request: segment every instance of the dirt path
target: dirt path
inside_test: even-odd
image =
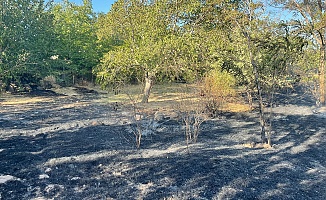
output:
[[[303,199],[326,199],[326,146],[325,129],[326,119],[323,111],[314,109],[311,102],[299,101],[297,96],[292,98],[296,100],[275,108],[274,129],[274,149],[246,148],[241,144],[259,140],[259,125],[255,113],[226,113],[218,118],[203,124],[198,143],[190,145],[189,154],[185,144],[182,127],[177,121],[171,120],[157,127],[154,133],[144,137],[139,151],[133,143],[133,136],[130,132],[130,112],[121,107],[116,111],[114,105],[101,103],[99,94],[72,96],[17,97],[8,101],[7,97],[1,97],[0,125],[0,199],[152,199]]]

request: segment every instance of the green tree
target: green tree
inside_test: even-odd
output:
[[[125,81],[132,81],[132,79],[144,79],[145,83],[143,102],[148,102],[149,95],[154,82],[154,79],[161,70],[165,58],[163,54],[164,43],[168,40],[164,37],[168,37],[168,22],[163,11],[164,1],[138,1],[134,0],[126,1],[119,0],[113,5],[111,10],[104,20],[106,25],[98,31],[98,37],[102,40],[111,40],[112,50],[105,54],[99,66],[94,71],[102,85],[106,86],[111,83],[118,80]]]
[[[57,76],[61,77],[63,82],[75,84],[75,78],[85,78],[89,80],[92,78],[92,68],[98,63],[99,57],[97,44],[96,27],[95,28],[96,17],[92,9],[92,2],[89,0],[84,0],[82,5],[77,5],[66,0],[61,3],[54,4],[50,11],[54,16],[53,23],[57,41],[55,45],[55,53],[58,57],[57,64],[53,71]]]
[[[154,79],[162,79],[180,77],[187,80],[195,80],[204,75],[208,70],[219,67],[223,62],[224,45],[227,43],[226,34],[221,34],[221,30],[220,26],[222,22],[216,23],[216,16],[220,16],[224,15],[223,11],[232,9],[222,9],[227,5],[220,1],[209,3],[201,2],[196,0],[184,1],[139,1],[131,0],[129,1],[119,1],[115,3],[105,19],[101,19],[101,24],[107,24],[98,30],[98,36],[101,40],[106,41],[111,44],[111,50],[104,56],[100,65],[94,71],[102,85],[105,86],[116,80],[125,80],[130,81],[130,78],[136,78],[145,80],[144,97],[142,102],[147,102]]]
[[[298,16],[295,20],[291,20],[291,24],[295,32],[300,32],[301,34],[305,34],[308,38],[312,40],[311,44],[315,44],[319,50],[318,76],[319,81],[319,101],[321,105],[325,105],[325,89],[326,91],[325,82],[325,71],[326,49],[326,15],[325,11],[326,7],[324,2],[320,0],[275,0],[271,2],[278,6],[282,6],[283,9],[293,12]]]
[[[7,85],[12,82],[20,83],[21,82],[36,82],[46,71],[46,67],[52,50],[51,45],[53,43],[52,24],[52,16],[46,11],[47,5],[41,0],[18,0],[16,1],[2,0],[0,7],[0,73],[1,71],[0,79]]]
[[[235,34],[230,36],[235,43],[233,44],[235,47],[233,51],[236,58],[232,59],[235,63],[235,68],[238,68],[238,76],[241,80],[242,84],[246,85],[250,100],[252,91],[256,91],[258,101],[261,131],[261,136],[262,142],[268,142],[270,145],[271,122],[271,115],[266,117],[264,102],[268,102],[272,107],[273,101],[273,94],[275,90],[284,87],[287,79],[292,79],[291,74],[292,67],[296,57],[301,53],[301,48],[304,43],[303,37],[289,36],[289,28],[283,24],[278,24],[270,20],[263,11],[263,4],[255,1],[247,0],[240,3],[241,9],[233,18],[234,25],[231,30]],[[265,128],[270,128],[268,132]],[[268,99],[263,97],[267,95]],[[268,120],[270,123],[266,124]]]

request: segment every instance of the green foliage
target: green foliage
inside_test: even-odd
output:
[[[325,106],[326,102],[325,70],[326,46],[326,30],[325,21],[326,17],[325,8],[324,2],[320,1],[304,0],[306,1],[298,0],[294,0],[290,1],[286,0],[273,0],[272,3],[296,14],[296,18],[287,23],[291,25],[293,34],[300,34],[306,36],[307,40],[310,40],[310,43],[314,48],[319,50],[319,57],[318,66],[315,71],[318,72],[318,82],[316,90],[318,90],[318,101]]]
[[[223,101],[224,101],[231,96],[235,95],[235,91],[236,79],[231,75],[225,71],[222,71],[218,69],[217,69],[210,71],[203,81],[203,89],[205,93],[206,94],[214,97]]]
[[[80,6],[73,4],[66,0],[61,4],[52,4],[49,1],[46,5],[44,0],[19,0],[15,1],[3,0],[0,6],[0,23],[2,28],[0,30],[0,80],[8,86],[11,82],[17,85],[29,83],[38,84],[40,80],[48,75],[56,75],[59,80],[67,79],[70,75],[69,81],[72,82],[72,77],[82,77],[91,78],[92,67],[97,64],[100,56],[98,53],[94,24],[97,17],[93,14],[90,1],[85,0],[84,5]]]
[[[74,84],[74,78],[83,78],[91,79],[92,68],[98,63],[99,57],[97,43],[97,37],[95,33],[95,25],[96,17],[92,10],[91,1],[87,0],[82,1],[84,4],[80,6],[66,0],[59,4],[54,4],[50,11],[54,17],[53,23],[57,41],[55,45],[55,55],[58,55],[58,61],[56,61],[56,65],[53,66],[52,71],[56,76],[61,78],[65,83]]]
[[[202,92],[201,92],[204,97],[205,106],[208,113],[209,113],[213,116],[216,116],[221,108],[228,100],[231,97],[235,96],[236,92],[235,90],[236,80],[234,76],[225,71],[221,71],[220,69],[215,69],[211,71],[204,77],[204,78],[201,85],[202,85]]]
[[[215,23],[217,18],[225,18],[226,12],[232,10],[235,3],[218,1],[209,3],[201,3],[195,0],[178,2],[179,1],[121,1],[116,2],[107,16],[101,16],[99,22],[98,37],[100,41],[109,51],[102,59],[101,63],[94,71],[100,83],[105,86],[116,80],[121,80],[130,81],[130,76],[134,79],[142,80],[145,72],[149,72],[158,81],[172,80],[177,79],[191,82],[197,80],[214,67],[212,63],[223,62],[226,54],[225,47],[228,46],[228,36],[224,28]],[[222,7],[211,8],[215,3]],[[225,23],[222,20],[220,24]]]
[[[160,11],[160,7],[161,3],[142,3],[138,1],[117,1],[112,7],[111,11],[105,18],[101,18],[100,24],[107,24],[101,28],[99,28],[98,33],[99,42],[107,46],[111,46],[112,50],[104,55],[99,66],[94,71],[97,75],[98,79],[104,86],[117,80],[131,81],[136,79],[141,80],[145,72],[148,73],[155,74],[157,70],[162,62],[162,58],[161,53],[163,44],[162,39],[166,34],[166,24]]]
[[[292,87],[292,84],[296,81],[289,81],[289,79],[295,79],[297,75],[294,68],[296,62],[303,52],[301,47],[304,45],[305,41],[302,37],[298,36],[292,36],[288,35],[288,27],[283,25],[279,26],[278,24],[269,24],[269,30],[264,37],[257,42],[261,55],[258,61],[259,67],[259,72],[261,75],[261,82],[263,87],[266,92],[270,92],[273,88],[275,89],[287,87]]]
[[[310,13],[314,18],[315,27],[294,20],[288,25],[270,20],[264,12],[263,4],[256,1],[223,1],[219,0],[205,1],[191,0],[187,1],[165,0],[156,1],[122,0],[116,1],[108,14],[100,14],[96,16],[93,11],[90,0],[84,0],[82,5],[77,5],[67,0],[57,3],[46,3],[42,0],[18,0],[14,1],[2,0],[0,6],[0,45],[0,80],[6,84],[13,82],[36,82],[49,75],[54,75],[59,82],[63,83],[72,84],[78,79],[92,79],[92,71],[102,86],[108,86],[113,83],[127,82],[132,83],[141,82],[148,78],[157,82],[178,81],[194,82],[204,77],[213,70],[226,72],[234,76],[237,85],[244,85],[249,91],[254,91],[256,87],[255,75],[252,65],[254,60],[262,89],[268,92],[277,85],[280,87],[296,76],[300,67],[300,74],[303,80],[311,73],[312,78],[316,72],[322,55],[315,50],[320,47],[317,31],[324,31],[323,23],[324,15],[317,8],[315,2],[311,5],[301,3],[297,5],[306,12],[308,8],[313,8],[317,13]],[[289,1],[274,1],[288,6]],[[312,40],[307,46],[305,40]],[[290,9],[297,10],[293,5]]]
[[[4,0],[1,1],[0,16],[0,22],[1,26],[0,33],[0,79],[7,85],[12,82],[20,83],[37,82],[38,79],[43,76],[48,65],[48,61],[47,57],[52,50],[53,36],[51,28],[52,16],[46,12],[46,7],[43,0],[18,0],[16,1]]]

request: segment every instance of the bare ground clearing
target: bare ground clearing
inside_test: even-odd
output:
[[[281,97],[275,110],[273,143],[273,149],[247,148],[241,144],[259,140],[259,125],[256,112],[226,113],[203,124],[198,143],[190,145],[190,153],[187,152],[182,127],[177,120],[171,119],[160,125],[151,136],[144,136],[140,150],[135,149],[130,131],[130,110],[121,105],[116,112],[114,102],[118,98],[105,93],[76,90],[74,95],[64,96],[60,95],[26,96],[0,96],[0,199],[156,199],[296,199],[326,199],[326,132],[325,128],[326,120],[324,111],[314,109],[312,101],[299,92],[289,95],[286,102]],[[158,102],[169,99],[154,93],[155,100],[152,104],[152,110],[169,110]],[[169,97],[172,105],[174,96],[172,92]],[[102,100],[107,96],[111,99],[109,103]]]

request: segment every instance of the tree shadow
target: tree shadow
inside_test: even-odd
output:
[[[28,199],[34,197],[38,197],[68,199],[72,197],[75,199],[79,197],[84,198],[76,193],[72,196],[70,192],[74,192],[74,187],[81,187],[88,182],[93,188],[93,177],[88,173],[98,170],[100,163],[116,162],[120,157],[130,151],[136,151],[136,149],[122,138],[120,133],[124,128],[117,126],[93,126],[71,131],[57,131],[51,135],[47,134],[40,134],[36,136],[17,136],[5,138],[0,140],[0,145],[1,149],[0,154],[0,175],[10,175],[16,178],[5,184],[0,184],[0,189],[1,197],[5,199]],[[49,185],[53,187],[48,188]]]

